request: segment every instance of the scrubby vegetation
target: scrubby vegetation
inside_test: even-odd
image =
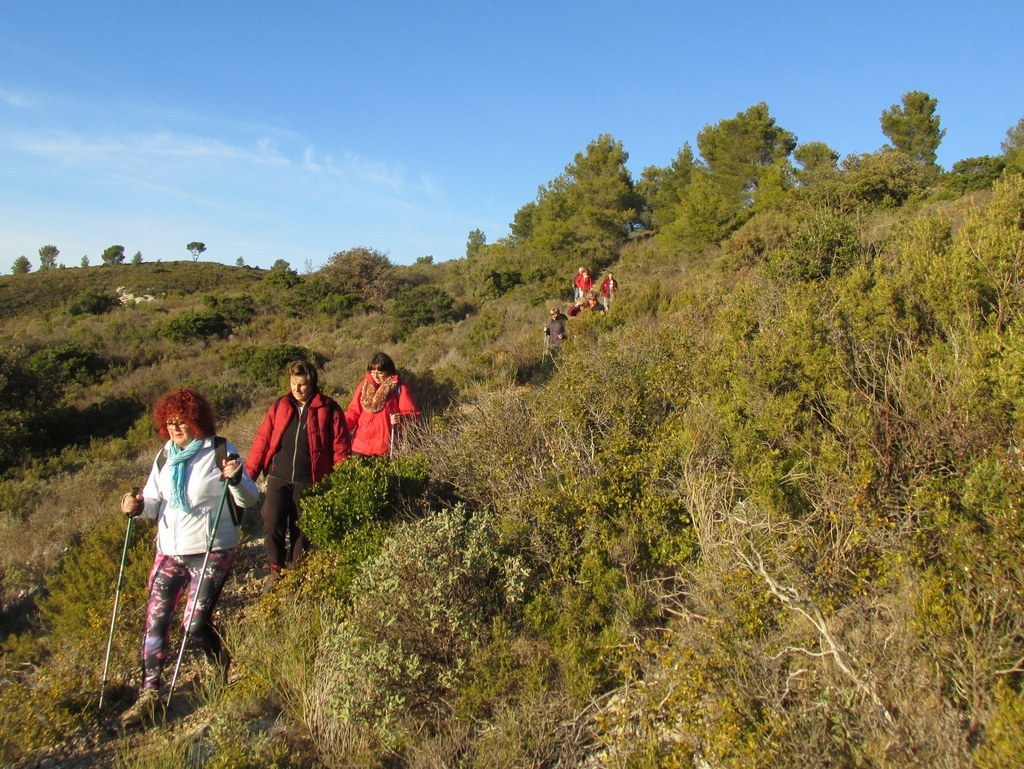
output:
[[[0,552],[5,608],[2,757],[14,766],[67,737],[110,721],[94,707],[123,527],[115,500],[147,467],[156,447],[144,412],[161,391],[186,381],[212,395],[226,434],[245,450],[292,354],[316,357],[326,389],[345,403],[374,349],[389,350],[428,414],[405,438],[397,461],[348,462],[308,496],[309,534],[319,548],[270,592],[224,617],[236,683],[201,690],[205,729],[163,727],[117,741],[117,765],[505,767],[999,767],[1019,765],[1024,738],[1024,182],[1019,125],[1010,130],[1002,157],[966,159],[947,174],[934,165],[935,101],[910,93],[882,122],[893,146],[840,160],[822,141],[801,144],[760,105],[707,128],[666,168],[648,168],[634,184],[621,143],[600,136],[516,214],[510,235],[488,246],[477,231],[465,259],[397,267],[371,248],[338,252],[319,273],[301,277],[284,262],[267,271],[197,265],[112,265],[0,279],[5,338],[18,340],[0,351]],[[566,302],[579,263],[616,272],[623,290],[609,315],[572,318],[570,338],[555,361],[543,356],[541,325],[551,302]],[[126,612],[116,639],[112,679],[115,705],[131,683],[150,543],[140,531],[130,550]],[[72,313],[66,298],[126,285],[155,301]],[[907,132],[901,120],[916,109],[934,135]],[[9,297],[57,297],[12,306]]]

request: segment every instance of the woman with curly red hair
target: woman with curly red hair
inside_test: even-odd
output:
[[[154,459],[146,485],[141,493],[123,495],[121,507],[124,514],[157,520],[156,555],[149,575],[149,592],[142,648],[142,687],[136,703],[122,715],[122,726],[133,726],[153,718],[159,706],[159,691],[163,666],[168,654],[170,627],[174,611],[187,588],[188,593],[183,619],[186,634],[226,676],[230,657],[210,619],[234,557],[240,534],[232,517],[219,509],[226,488],[239,508],[254,506],[260,497],[255,484],[248,475],[233,443],[217,437],[213,409],[200,393],[184,387],[160,397],[153,410],[153,423],[165,444]],[[223,462],[218,462],[217,441],[223,441]]]

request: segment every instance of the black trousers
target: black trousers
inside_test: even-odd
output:
[[[290,483],[274,477],[269,477],[262,510],[264,541],[268,565],[274,568],[280,568],[298,560],[308,548],[307,540],[299,527],[300,510],[299,501],[301,493],[312,484],[308,483]]]

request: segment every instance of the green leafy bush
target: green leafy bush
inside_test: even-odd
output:
[[[256,315],[256,307],[254,299],[248,295],[222,297],[214,295],[207,295],[204,300],[204,305],[213,313],[220,315],[230,326],[240,326],[250,321]]]
[[[46,347],[34,353],[28,361],[28,367],[36,377],[51,382],[56,386],[62,388],[71,383],[82,384],[91,384],[107,369],[107,364],[101,356],[72,342],[60,344]]]
[[[98,288],[88,288],[69,300],[67,304],[67,313],[73,316],[90,315],[101,315],[121,305],[116,295]]]
[[[351,457],[337,467],[328,477],[305,492],[302,499],[302,529],[309,539],[320,548],[343,552],[348,535],[366,526],[382,521],[395,512],[401,501],[412,499],[423,493],[427,479],[426,463],[414,457],[402,457],[392,461],[381,458]]]
[[[423,326],[449,322],[455,320],[454,299],[443,290],[434,286],[422,286],[399,292],[392,308],[392,314],[397,323],[397,333],[399,338],[404,338],[417,328]]]
[[[525,585],[525,567],[520,559],[503,551],[493,517],[485,513],[472,514],[456,507],[398,527],[380,550],[361,570],[352,588],[352,612],[324,633],[324,653],[317,663],[324,697],[339,722],[366,724],[386,746],[399,746],[417,732],[417,725],[446,706],[445,700],[462,679],[466,659],[480,642],[493,617],[518,603]]]
[[[229,326],[223,316],[216,312],[202,311],[186,311],[168,320],[164,325],[161,332],[164,337],[178,343],[188,343],[200,340],[206,340],[212,337],[226,337],[230,330]]]
[[[501,271],[497,270],[492,270],[485,275],[481,285],[482,292],[482,296],[486,298],[498,298],[509,292],[515,287],[523,283],[523,278],[520,272],[516,270]]]
[[[322,368],[324,358],[305,347],[289,344],[277,344],[266,346],[249,346],[235,349],[228,353],[227,357],[232,366],[244,374],[252,381],[270,386],[278,386],[282,384],[283,372],[289,362],[299,359],[307,360]]]

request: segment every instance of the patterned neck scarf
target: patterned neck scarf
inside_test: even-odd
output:
[[[398,376],[396,375],[390,377],[386,377],[374,391],[372,385],[373,383],[372,378],[368,378],[363,384],[361,390],[360,401],[363,409],[372,413],[379,413],[384,407],[387,400],[391,394],[398,386]]]
[[[183,449],[172,442],[168,452],[168,463],[171,468],[172,491],[171,502],[174,507],[182,511],[186,512],[190,509],[186,493],[186,464],[199,450],[203,445],[203,441],[199,439],[194,439]]]

